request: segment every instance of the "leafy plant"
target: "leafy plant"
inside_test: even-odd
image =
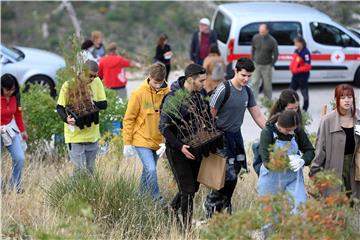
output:
[[[63,53],[66,65],[64,69],[62,69],[57,73],[58,77],[60,83],[68,82],[68,87],[66,93],[68,101],[68,106],[69,110],[79,117],[98,111],[92,101],[91,91],[89,83],[93,80],[90,77],[90,72],[89,67],[85,64],[85,60],[81,53],[80,46],[80,39],[74,35],[69,38],[69,41],[71,44],[70,48],[63,46]]]
[[[184,141],[193,146],[199,145],[219,135],[220,134],[216,128],[215,122],[210,113],[206,104],[204,100],[197,94],[191,93],[184,89],[180,89],[175,92],[174,95],[170,96],[168,100],[164,105],[163,112],[172,119],[172,121],[177,127]],[[183,118],[183,111],[187,111],[191,113],[190,121],[188,121]]]
[[[116,92],[110,89],[105,89],[106,96],[107,100],[107,109],[104,110],[100,112],[100,131],[102,134],[104,133],[113,127],[112,124],[114,122],[118,122],[122,123],[126,110],[127,106],[127,102],[120,98]]]
[[[219,214],[212,219],[208,227],[202,233],[202,237],[206,239],[254,239],[253,235],[260,235],[267,228],[267,239],[326,239],[330,240],[345,239],[360,239],[360,233],[355,231],[349,222],[355,213],[353,209],[349,207],[349,200],[344,192],[335,192],[328,196],[320,196],[317,198],[309,198],[306,204],[302,205],[297,209],[297,213],[294,213],[294,204],[291,197],[286,193],[281,193],[274,195],[263,196],[258,198],[256,203],[249,208],[241,210],[232,216]],[[333,173],[324,172],[318,177],[321,179],[331,179],[328,187],[333,188],[339,183],[340,179],[336,179]],[[318,180],[310,182],[316,187],[320,187]]]
[[[50,90],[41,85],[36,84],[31,86],[31,90],[23,93],[21,96],[21,101],[23,113],[27,131],[29,136],[28,146],[30,151],[35,150],[46,141],[50,141],[53,135],[62,132],[63,123],[58,116],[56,112],[56,102],[50,95]]]
[[[289,163],[288,150],[290,146],[290,144],[287,144],[283,147],[279,147],[273,144],[269,146],[269,150],[270,156],[268,164],[266,166],[270,169],[274,171],[283,171],[289,168]]]

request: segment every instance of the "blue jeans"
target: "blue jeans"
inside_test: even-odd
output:
[[[156,170],[158,157],[155,151],[148,148],[140,147],[135,147],[137,153],[142,163],[143,167],[143,169],[140,181],[140,193],[143,194],[149,193],[151,196],[155,201],[163,199],[162,198],[160,192],[160,191],[157,178],[157,168]]]
[[[21,145],[21,138],[20,134],[16,134],[12,140],[12,144],[10,146],[6,146],[9,151],[12,158],[12,176],[10,180],[10,184],[11,188],[16,188],[14,189],[18,190],[20,189],[21,179],[21,175],[24,163],[25,155],[24,157],[24,152]],[[3,142],[1,140],[1,147],[3,146]]]
[[[306,202],[306,194],[305,190],[303,173],[301,168],[298,172],[294,172],[290,170],[286,170],[282,172],[277,172],[269,170],[262,164],[260,170],[259,179],[257,187],[258,192],[259,196],[262,196],[272,194],[274,195],[280,192],[288,192],[293,198],[295,202],[295,212],[299,205]]]

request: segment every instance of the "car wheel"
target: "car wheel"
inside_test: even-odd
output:
[[[360,87],[360,68],[359,66],[355,74],[354,79],[354,84],[356,87]]]
[[[57,94],[56,93],[55,85],[53,81],[49,78],[45,76],[39,75],[31,78],[27,81],[26,81],[25,85],[24,92],[28,91],[32,83],[33,84],[37,84],[45,86],[43,87],[48,87],[50,90],[50,95],[54,98],[55,98]]]

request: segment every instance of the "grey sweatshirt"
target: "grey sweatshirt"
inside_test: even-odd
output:
[[[263,65],[273,64],[277,61],[278,57],[278,46],[277,42],[272,36],[268,34],[267,36],[263,37],[259,34],[256,34],[252,39],[252,48],[251,52],[252,54],[252,58],[255,62],[255,63]]]

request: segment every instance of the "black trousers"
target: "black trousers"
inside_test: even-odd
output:
[[[306,75],[303,77],[298,77],[294,75],[293,76],[290,85],[290,89],[294,90],[295,91],[300,88],[300,90],[304,100],[303,106],[302,110],[307,111],[309,106],[309,96],[308,85],[309,76],[311,75]]]
[[[167,145],[166,148],[166,154],[178,187],[178,192],[171,203],[171,206],[176,213],[180,210],[182,215],[183,220],[184,228],[187,228],[191,226],[191,222],[193,211],[193,199],[195,194],[199,188],[199,182],[197,182],[197,178],[200,166],[201,161],[187,159],[183,153]]]

